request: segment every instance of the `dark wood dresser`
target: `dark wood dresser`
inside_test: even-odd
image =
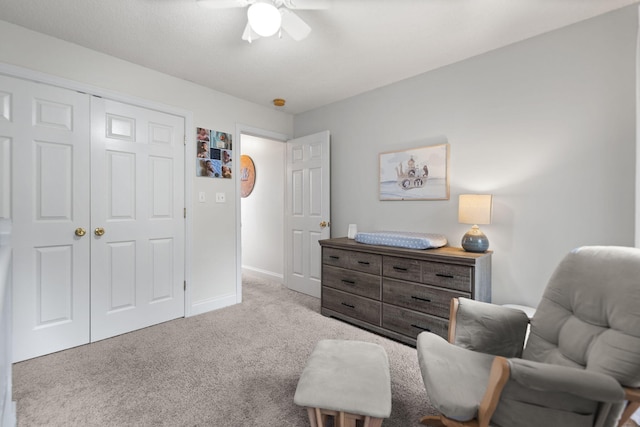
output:
[[[489,302],[491,298],[491,252],[481,254],[466,252],[461,248],[447,247],[435,249],[419,250],[364,244],[345,238],[324,239],[319,242],[322,248],[322,273],[321,314],[336,318],[414,346],[419,333],[426,330],[447,338],[449,306],[452,297],[464,297]]]

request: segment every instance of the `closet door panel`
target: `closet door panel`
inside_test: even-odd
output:
[[[14,362],[84,344],[89,342],[89,294],[90,238],[81,232],[90,228],[89,215],[90,146],[89,95],[0,75],[0,162],[3,166],[0,178],[2,193],[0,200],[0,215],[12,221],[14,309],[13,330]]]
[[[94,97],[92,101],[92,223],[92,285],[91,340],[95,341],[184,316],[184,124],[183,118],[135,106]],[[97,228],[104,230],[104,234],[94,234]]]

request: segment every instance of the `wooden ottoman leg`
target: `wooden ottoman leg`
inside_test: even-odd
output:
[[[368,416],[364,418],[364,423],[363,427],[381,427],[382,425],[383,418],[372,418]]]
[[[310,423],[310,427],[324,427],[323,419],[319,408],[314,408],[308,407],[307,410]]]
[[[357,427],[357,420],[362,418],[360,416],[349,413],[342,411],[338,411],[334,416],[334,421],[335,419],[334,426],[337,427]]]

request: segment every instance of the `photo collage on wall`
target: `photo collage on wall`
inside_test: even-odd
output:
[[[201,128],[197,128],[197,176],[201,177],[224,178],[232,178],[233,169],[232,156],[232,134]]]

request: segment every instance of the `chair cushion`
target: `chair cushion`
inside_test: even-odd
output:
[[[624,392],[616,380],[607,375],[582,369],[542,363],[519,359],[509,359],[510,378],[504,389],[498,406],[492,418],[492,425],[508,427],[516,425],[523,427],[534,427],[550,425],[568,427],[577,427],[613,424],[593,424],[598,417],[605,418],[614,407],[623,403]]]
[[[461,348],[450,344],[441,337],[432,333],[424,332],[418,335],[417,346],[418,360],[426,390],[431,403],[439,412],[452,419],[459,421],[465,421],[473,419],[477,414],[478,406],[484,395],[490,371],[494,356]]]
[[[634,387],[640,386],[640,250],[634,248],[597,246],[576,249],[566,256],[557,267],[551,278],[531,323],[531,333],[522,358],[540,362],[577,367],[611,375],[623,385]]]

